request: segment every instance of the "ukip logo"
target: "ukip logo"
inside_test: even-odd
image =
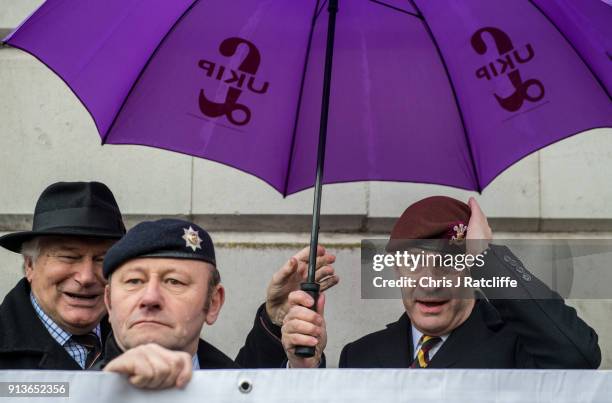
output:
[[[222,41],[219,50],[224,57],[233,57],[236,53],[239,45],[246,45],[248,50],[246,55],[236,70],[209,60],[200,60],[197,65],[205,71],[206,76],[229,85],[224,102],[219,103],[210,100],[202,89],[199,95],[199,109],[206,116],[214,118],[224,116],[233,124],[237,126],[246,125],[251,119],[251,110],[246,105],[239,103],[239,99],[245,89],[256,94],[265,94],[269,86],[269,82],[257,85],[255,76],[258,70],[261,59],[260,52],[254,44],[247,40],[233,36]]]
[[[519,66],[529,62],[534,58],[535,53],[531,44],[527,44],[524,48],[524,52],[522,55],[514,46],[509,36],[503,31],[494,27],[484,27],[475,32],[471,38],[471,44],[473,48],[478,54],[483,55],[487,53],[488,48],[483,38],[483,34],[487,33],[493,38],[499,58],[477,69],[474,73],[478,79],[485,79],[490,80],[494,77],[506,75],[510,81],[515,90],[510,96],[502,97],[497,94],[493,94],[501,107],[510,112],[517,112],[523,105],[524,101],[536,102],[544,98],[545,90],[541,81],[532,78],[524,81],[519,70]],[[532,88],[531,95],[528,93]]]

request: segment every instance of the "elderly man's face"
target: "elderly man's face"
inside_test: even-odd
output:
[[[417,286],[413,288],[402,288],[402,294],[404,307],[413,325],[424,334],[432,336],[439,336],[449,333],[461,324],[469,317],[474,305],[473,290],[462,287],[456,287],[458,279],[469,274],[469,270],[457,271],[451,268],[434,267],[433,265],[425,265],[412,272],[407,269],[397,269],[397,275],[415,278]],[[453,287],[442,287],[442,280],[450,281]],[[424,254],[432,257],[440,254],[430,252]],[[425,285],[420,284],[421,277],[425,281]],[[412,250],[411,253],[419,253]]]
[[[127,262],[121,266],[112,274],[109,285],[106,289],[105,298],[115,338],[122,350],[128,350],[139,345],[153,342],[169,349],[188,352],[192,355],[196,353],[200,333],[204,322],[211,325],[215,322],[224,300],[224,288],[220,285],[215,286],[209,296],[209,283],[213,266],[203,261],[162,258],[139,258]]]
[[[33,293],[44,312],[48,315],[63,329],[74,334],[83,334],[92,330],[106,313],[103,297],[105,282],[102,272],[102,264],[104,256],[115,240],[87,239],[72,237],[44,237],[40,239],[40,252],[36,261],[26,256],[25,271]]]

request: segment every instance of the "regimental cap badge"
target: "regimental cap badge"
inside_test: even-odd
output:
[[[189,228],[183,228],[184,234],[182,237],[186,242],[185,247],[191,248],[194,252],[198,249],[201,249],[201,243],[204,241],[199,237],[199,233],[190,226]]]
[[[450,243],[455,244],[462,244],[465,239],[468,227],[464,222],[457,222],[449,225],[449,233]]]

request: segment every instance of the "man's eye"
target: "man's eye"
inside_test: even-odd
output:
[[[70,261],[75,261],[79,259],[80,258],[79,256],[67,255],[60,255],[59,258],[63,260]]]
[[[166,279],[166,282],[171,285],[181,285],[185,284],[178,280],[173,278],[168,278],[170,279]]]
[[[136,278],[131,278],[124,281],[128,284],[132,284],[134,285],[143,283],[144,282],[140,279]]]

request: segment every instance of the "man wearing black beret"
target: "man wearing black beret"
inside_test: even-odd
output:
[[[100,355],[103,341],[110,329],[104,318],[106,312],[103,297],[105,283],[102,273],[102,262],[108,248],[126,233],[119,208],[112,193],[105,184],[97,182],[60,182],[51,185],[43,191],[36,205],[32,230],[8,234],[0,238],[0,246],[23,255],[25,276],[6,296],[0,308],[0,369],[52,369],[75,370],[89,368]]]
[[[214,325],[224,303],[225,291],[220,281],[213,242],[205,230],[190,222],[174,219],[139,223],[107,252],[103,272],[108,281],[105,293],[105,300],[112,329],[107,341],[103,360],[98,367],[128,375],[130,382],[140,387],[155,388],[182,386],[189,380],[192,369],[233,368],[250,365],[255,361],[260,366],[271,366],[279,368],[286,358],[279,340],[268,333],[273,324],[266,325],[257,320],[236,362],[199,337],[204,324]],[[333,261],[333,257],[320,250],[318,277],[328,277],[327,289],[338,280],[329,278],[334,269],[327,265]],[[285,270],[281,269],[272,282],[272,287],[288,283],[281,278],[287,278],[293,271],[291,260]],[[271,316],[280,316],[276,307]],[[278,290],[271,293],[278,296],[283,293]]]
[[[398,251],[407,246],[415,253],[415,244],[424,255],[436,255],[463,248],[468,255],[483,257],[483,267],[470,271],[457,272],[454,276],[483,280],[506,277],[516,281],[517,289],[511,292],[501,288],[484,291],[485,296],[480,298],[469,287],[445,288],[433,285],[402,288],[404,313],[397,322],[389,324],[387,328],[365,336],[345,346],[341,353],[339,367],[356,368],[548,368],[594,369],[599,366],[601,358],[597,335],[559,295],[526,270],[518,258],[506,247],[489,244],[492,234],[486,219],[475,199],[471,198],[468,205],[452,198],[439,196],[424,199],[408,207],[395,224],[387,248],[388,253]],[[309,362],[291,353],[297,344],[319,346],[326,337],[325,323],[321,315],[305,308],[310,302],[307,295],[297,290],[290,295],[291,307],[286,317],[282,340],[292,366],[308,366]],[[416,278],[442,268],[425,265],[413,273]],[[304,326],[304,322],[311,322],[309,327]]]

